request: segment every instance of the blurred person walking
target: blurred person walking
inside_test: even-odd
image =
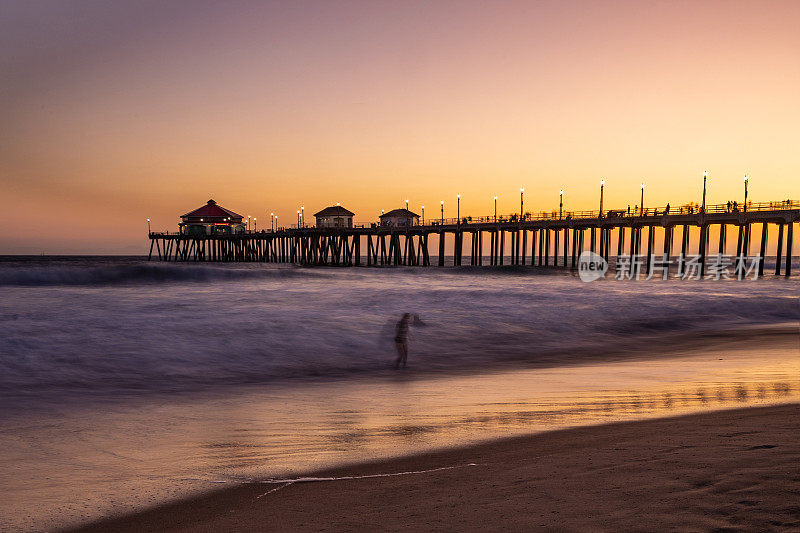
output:
[[[399,369],[401,364],[404,369],[406,367],[408,352],[408,332],[409,324],[412,318],[411,313],[404,313],[402,317],[398,322],[395,329],[395,342],[398,353],[398,357],[395,364],[395,369]]]

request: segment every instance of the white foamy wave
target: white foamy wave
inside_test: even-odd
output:
[[[290,267],[270,268],[263,265],[241,265],[237,268],[204,264],[183,263],[179,264],[139,262],[133,264],[122,264],[98,266],[75,266],[71,265],[51,266],[32,266],[24,269],[16,268],[0,267],[0,286],[39,286],[80,285],[92,286],[97,285],[150,283],[187,282],[199,281],[203,282],[275,277],[284,278],[299,275],[314,275],[310,270]]]

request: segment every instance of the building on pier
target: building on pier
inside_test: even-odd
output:
[[[411,227],[419,224],[419,215],[416,214],[406,209],[401,208],[390,211],[380,216],[380,223],[381,227]]]
[[[181,216],[181,221],[179,227],[181,233],[189,235],[212,235],[241,234],[245,232],[245,225],[243,222],[243,216],[220,206],[211,198],[205,205]]]
[[[352,228],[354,213],[338,205],[328,207],[320,211],[315,214],[317,228]]]

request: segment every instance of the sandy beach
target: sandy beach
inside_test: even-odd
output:
[[[796,530],[800,525],[800,404],[729,410],[669,418],[567,429],[415,456],[324,471],[297,477],[352,477],[348,479],[290,483],[251,483],[131,515],[97,522],[74,531],[308,531],[387,530],[624,530],[628,531],[683,530],[719,531]]]

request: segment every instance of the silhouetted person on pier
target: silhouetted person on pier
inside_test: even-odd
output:
[[[670,208],[670,204],[668,203],[665,207],[665,209],[664,214],[667,215],[669,214]]]
[[[408,332],[409,324],[412,318],[411,313],[404,313],[402,317],[398,322],[395,329],[395,342],[398,353],[398,357],[395,364],[395,368],[399,369],[401,364],[404,369],[406,366],[408,351]]]
[[[627,207],[627,214],[629,217],[631,213],[631,209],[629,204]]]
[[[727,212],[730,212],[731,210],[731,201],[728,201],[726,205],[727,207]]]

